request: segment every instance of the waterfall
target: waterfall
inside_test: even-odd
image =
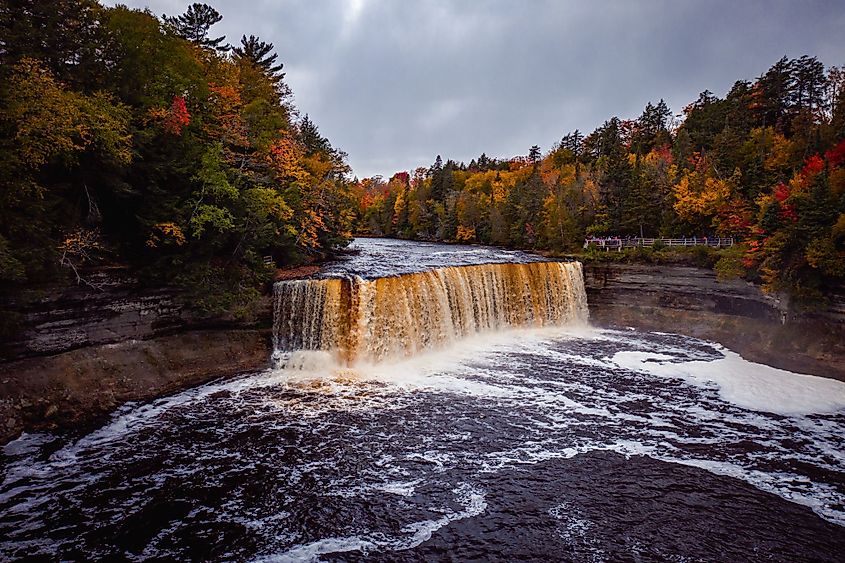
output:
[[[359,278],[298,280],[278,282],[274,287],[274,352],[278,359],[289,352],[304,350],[330,353],[338,363],[349,365],[359,362],[376,362],[386,359],[413,355],[419,351],[445,345],[470,335],[513,327],[531,326],[540,327],[587,321],[587,308],[581,263],[538,262],[523,264],[493,264],[442,268],[420,273],[366,280]]]

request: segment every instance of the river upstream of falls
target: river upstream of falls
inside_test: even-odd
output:
[[[590,328],[579,263],[549,263],[531,255],[481,248],[368,239],[355,241],[352,256],[327,268],[324,279],[280,283],[276,288],[275,369],[241,374],[146,404],[126,404],[105,426],[85,435],[27,434],[6,446],[0,490],[0,559],[128,559],[274,561],[345,560],[742,561],[844,561],[845,550],[845,383],[792,373],[749,362],[717,344],[672,334]]]

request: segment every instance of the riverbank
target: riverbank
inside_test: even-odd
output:
[[[101,420],[126,401],[146,401],[234,373],[260,369],[269,365],[271,345],[272,309],[270,296],[261,297],[251,320],[199,317],[185,304],[183,296],[173,289],[143,287],[128,270],[117,269],[97,274],[95,287],[80,285],[53,292],[34,302],[6,308],[18,317],[18,329],[0,343],[0,442],[5,442],[26,431],[82,427]]]
[[[589,263],[584,268],[591,322],[600,327],[633,327],[644,330],[679,333],[717,342],[739,353],[746,359],[791,371],[845,380],[845,295],[830,295],[831,304],[822,310],[807,312],[796,311],[785,296],[764,294],[758,286],[741,280],[719,280],[713,270],[690,266],[658,264]]]
[[[261,369],[269,365],[270,329],[231,329],[190,331],[146,340],[128,340],[116,343],[85,347],[54,355],[30,358],[0,364],[0,443],[8,442],[24,431],[83,428],[102,420],[127,401],[148,401],[228,375]]]

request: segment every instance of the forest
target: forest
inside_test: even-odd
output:
[[[184,288],[190,305],[207,314],[244,314],[278,266],[323,258],[348,243],[356,206],[344,153],[332,146],[308,117],[298,114],[273,45],[246,33],[232,46],[211,30],[223,17],[209,5],[193,4],[180,16],[160,16],[122,6],[106,7],[93,0],[5,0],[0,9],[0,293],[22,300],[44,285],[95,284],[87,272],[116,265],[136,270],[146,284]]]
[[[90,272],[115,267],[132,269],[146,285],[181,287],[190,306],[207,315],[245,315],[279,268],[326,259],[345,246],[355,233],[416,239],[489,244],[554,252],[580,251],[586,236],[730,236],[741,243],[720,255],[716,266],[721,275],[742,277],[812,302],[845,278],[845,71],[808,56],[781,59],[755,80],[739,80],[722,98],[707,90],[675,116],[663,100],[648,104],[637,119],[611,118],[591,133],[569,132],[545,154],[536,145],[523,157],[491,158],[484,154],[468,163],[437,158],[431,166],[382,178],[353,179],[344,153],[323,136],[313,121],[296,110],[275,46],[247,33],[230,43],[212,31],[223,16],[206,4],[191,4],[182,15],[156,15],[147,10],[103,6],[95,0],[5,0],[0,9],[0,295],[22,301],[49,287],[76,284],[97,285]]]
[[[762,284],[766,290],[785,291],[807,303],[817,302],[845,277],[845,70],[836,67],[826,68],[817,58],[805,56],[796,59],[782,58],[756,80],[738,80],[723,98],[707,90],[675,116],[665,102],[648,103],[637,119],[610,118],[591,133],[569,132],[545,155],[538,146],[531,147],[527,155],[498,160],[483,154],[468,164],[438,157],[430,167],[395,174],[387,181],[378,176],[356,182],[360,232],[414,239],[480,243],[557,252],[580,251],[587,236],[704,237],[734,237],[741,244],[716,256],[719,275],[745,278]]]

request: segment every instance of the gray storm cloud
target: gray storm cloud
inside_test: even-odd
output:
[[[355,174],[361,177],[430,165],[436,155],[466,161],[482,153],[504,157],[526,153],[532,144],[547,149],[564,134],[577,128],[588,132],[613,115],[636,118],[646,103],[664,98],[676,113],[706,88],[722,96],[737,79],[754,79],[782,56],[817,55],[826,65],[845,65],[845,3],[840,1],[812,2],[714,0],[693,2],[671,0],[582,2],[534,0],[489,1],[311,0],[208,0],[225,18],[213,30],[235,43],[242,34],[255,34],[275,44],[301,112],[309,114],[332,143],[346,151]],[[127,3],[171,15],[183,12],[189,2],[145,0]]]

